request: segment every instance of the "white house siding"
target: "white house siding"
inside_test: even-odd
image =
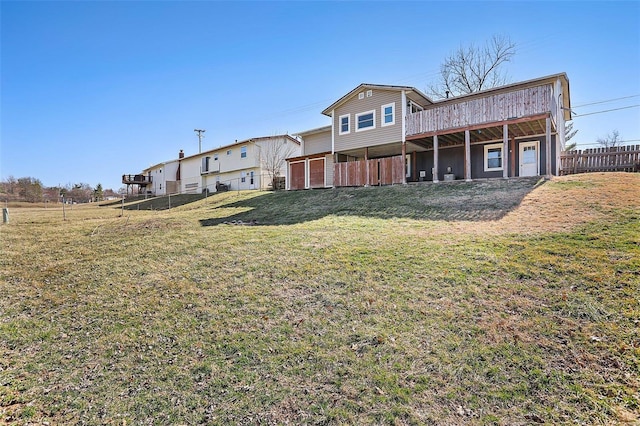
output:
[[[325,156],[325,186],[328,187],[332,187],[333,185],[334,166],[333,155],[329,154]]]
[[[257,167],[217,174],[207,175],[204,179],[204,184],[210,192],[216,192],[216,182],[228,185],[230,190],[266,189],[268,178],[260,175],[260,169]],[[251,181],[251,172],[253,172],[253,184]],[[244,182],[242,181],[244,177]]]
[[[202,191],[202,179],[200,174],[201,166],[201,156],[192,156],[186,158],[181,161],[181,182],[180,191],[183,193],[198,193]]]
[[[331,130],[329,127],[327,130],[319,133],[310,134],[303,137],[304,143],[304,151],[301,155],[311,155],[331,151]]]
[[[365,94],[364,99],[359,99],[358,93],[354,94],[352,98],[334,110],[333,118],[334,124],[333,128],[335,141],[334,150],[336,152],[387,144],[391,142],[400,142],[402,138],[402,100],[401,91],[381,90],[373,89],[370,97],[366,97],[366,92],[371,89],[362,89]],[[363,113],[371,110],[375,111],[375,128],[357,132],[357,125],[356,114]],[[382,126],[381,106],[395,102],[394,114],[395,125]],[[350,118],[350,133],[343,135],[339,134],[340,126],[339,117],[348,114]]]
[[[295,157],[299,156],[301,152],[301,146],[288,137],[282,136],[280,137],[274,137],[256,138],[254,145],[256,164],[260,171],[260,174],[264,176],[261,189],[266,189],[270,183],[270,178],[267,170],[265,167],[265,161],[268,162],[265,156],[273,147],[269,145],[276,144],[284,144],[286,145],[281,152],[284,157],[280,169],[280,176],[285,177],[287,176],[287,165],[286,158]]]
[[[146,175],[151,176],[151,185],[146,188],[147,191],[156,196],[165,195],[165,191],[166,187],[165,182],[165,163],[160,164],[145,170],[144,173]]]

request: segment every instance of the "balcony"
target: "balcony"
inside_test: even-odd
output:
[[[471,127],[519,121],[528,118],[535,120],[553,111],[555,107],[553,103],[553,89],[551,84],[545,84],[537,86],[481,96],[466,96],[461,100],[442,101],[440,105],[436,104],[429,108],[419,112],[407,115],[407,136],[442,134]]]
[[[128,185],[138,185],[142,187],[146,187],[152,183],[152,178],[150,175],[146,176],[141,174],[131,175],[124,174],[122,177],[122,183]]]

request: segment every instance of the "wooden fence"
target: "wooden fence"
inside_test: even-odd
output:
[[[349,186],[363,186],[366,184],[374,186],[378,185],[403,184],[404,162],[402,156],[389,157],[376,159],[343,162],[334,164],[334,184],[336,187]],[[367,166],[369,170],[369,179],[367,183]]]
[[[630,172],[640,172],[640,145],[633,145],[611,148],[599,148],[562,152],[560,156],[561,164],[560,174],[564,175],[580,173],[621,171]]]

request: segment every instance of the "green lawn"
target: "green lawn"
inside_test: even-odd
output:
[[[74,205],[63,222],[60,209],[12,209],[10,224],[0,227],[0,424],[372,424],[638,424],[640,408],[640,174],[575,175],[546,182],[522,180],[270,193],[260,192],[221,193],[168,210]]]

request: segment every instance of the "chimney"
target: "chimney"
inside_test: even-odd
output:
[[[182,149],[179,152],[179,157],[177,158],[181,159],[184,158],[184,153]]]

